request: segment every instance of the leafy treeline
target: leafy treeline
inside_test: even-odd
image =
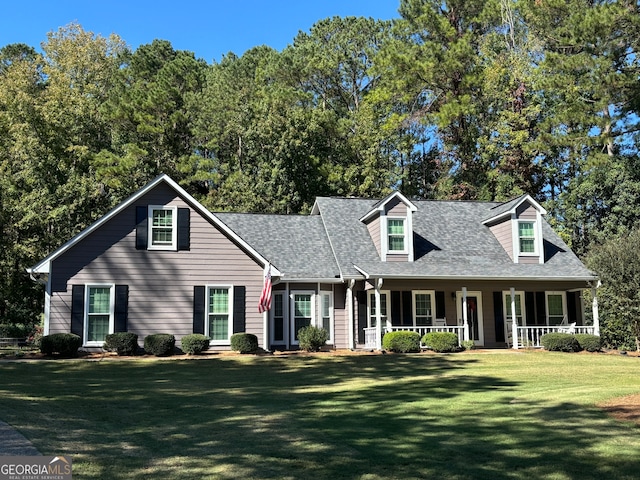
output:
[[[27,277],[24,270],[160,173],[168,173],[210,209],[283,213],[307,212],[318,195],[380,196],[396,188],[411,197],[504,200],[526,191],[546,205],[557,227],[578,253],[585,254],[593,243],[634,228],[640,215],[639,120],[638,43],[640,39],[640,8],[633,1],[544,0],[400,0],[398,20],[384,21],[352,17],[323,19],[280,52],[260,45],[239,56],[230,53],[211,65],[161,39],[132,51],[116,34],[105,39],[74,23],[49,34],[40,51],[22,43],[3,46],[0,56],[0,321],[33,320],[41,310],[42,292]]]

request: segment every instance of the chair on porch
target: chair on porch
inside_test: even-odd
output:
[[[564,328],[560,328],[558,331],[561,333],[575,334],[575,330],[576,322],[573,322],[569,324]]]
[[[513,346],[513,322],[507,319],[506,324],[506,328],[505,341],[507,348],[512,348]]]
[[[447,323],[446,318],[436,318],[434,321],[434,326],[447,326]]]

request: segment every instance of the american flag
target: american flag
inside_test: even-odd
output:
[[[262,313],[271,309],[271,292],[272,288],[271,271],[271,267],[269,264],[269,269],[265,276],[263,289],[261,293],[259,301],[258,308],[259,313]]]

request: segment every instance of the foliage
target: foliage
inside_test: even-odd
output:
[[[465,340],[461,342],[461,345],[464,350],[473,350],[475,347],[475,341],[471,340]]]
[[[23,324],[12,324],[2,323],[0,326],[0,338],[27,338],[33,330],[33,327]]]
[[[329,337],[329,332],[323,328],[310,325],[300,329],[298,332],[299,345],[300,349],[311,352],[319,351],[325,344]]]
[[[243,333],[236,333],[231,336],[231,350],[239,352],[244,354],[247,353],[255,353],[258,349],[258,341],[257,336],[253,334]]]
[[[190,334],[182,337],[181,342],[181,348],[184,353],[193,355],[201,353],[209,348],[210,341],[209,337],[202,334]]]
[[[598,352],[602,349],[602,344],[600,336],[587,334],[574,334],[574,336],[578,342],[582,350],[585,350],[589,352]]]
[[[115,351],[120,356],[126,356],[135,355],[138,349],[138,335],[130,332],[118,332],[106,335],[105,341],[103,347],[106,351]]]
[[[549,333],[542,336],[540,340],[541,344],[546,350],[550,351],[573,352],[577,352],[582,350],[582,347],[574,335],[566,333]]]
[[[420,336],[417,332],[403,331],[396,331],[385,333],[382,339],[382,345],[384,349],[393,352],[401,353],[418,352],[420,349]]]
[[[82,344],[82,339],[77,335],[69,333],[54,333],[56,334],[46,335],[42,337],[40,349],[43,354],[50,355],[57,354],[62,357],[76,357],[78,354],[78,350]]]
[[[158,356],[169,356],[173,354],[175,346],[175,336],[171,334],[161,333],[156,334],[152,334],[145,337],[144,342],[144,349],[146,353]]]
[[[640,251],[637,247],[640,243],[640,229],[636,229],[626,235],[615,237],[600,245],[594,247],[587,258],[587,265],[598,273],[603,285],[597,291],[601,321],[601,330],[605,344],[614,348],[627,347],[635,343],[636,350],[640,350]]]
[[[449,332],[429,332],[422,337],[421,342],[429,348],[436,352],[444,353],[447,352],[453,352],[459,350],[458,337],[455,333]]]

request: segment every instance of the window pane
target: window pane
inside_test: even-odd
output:
[[[172,244],[172,229],[167,229],[153,228],[152,241],[153,245],[162,244]]]
[[[306,317],[311,318],[311,294],[296,294],[294,300],[294,307],[295,317]]]
[[[298,340],[298,334],[299,330],[311,324],[311,319],[309,318],[295,318],[295,340]]]
[[[87,337],[88,341],[105,341],[106,336],[109,332],[109,315],[89,315],[87,323]]]
[[[515,298],[516,316],[519,317],[523,316],[522,315],[521,302],[521,295],[516,293]],[[511,295],[507,293],[506,297],[506,301],[505,310],[507,313],[507,317],[511,319]]]
[[[534,236],[534,231],[533,222],[520,222],[519,225],[519,236],[522,237],[526,237],[533,238]]]
[[[523,253],[534,253],[535,251],[535,247],[534,240],[532,239],[520,239],[520,251]]]
[[[431,296],[428,294],[415,294],[416,308],[416,316],[431,316]]]
[[[562,316],[563,314],[562,295],[548,295],[548,308],[550,316]]]
[[[391,235],[404,235],[404,220],[400,219],[389,219],[388,222],[388,233]]]
[[[209,295],[209,314],[229,314],[229,290],[227,289],[211,288]]]
[[[392,251],[404,251],[404,236],[390,236],[389,239],[389,250]]]
[[[209,332],[211,340],[228,340],[228,324],[229,322],[228,315],[209,315]]]
[[[283,295],[281,294],[274,294],[272,298],[273,305],[274,317],[283,317]]]
[[[89,289],[89,313],[99,313],[110,314],[110,287],[104,287],[96,288],[94,287]]]
[[[521,253],[535,253],[535,243],[534,222],[520,222],[518,225],[519,234],[520,250]]]
[[[329,317],[330,313],[330,296],[325,294],[323,295],[322,296],[322,316],[325,317]]]
[[[172,222],[172,218],[173,210],[166,210],[160,209],[158,210],[153,210],[153,227],[172,227],[173,223]]]

